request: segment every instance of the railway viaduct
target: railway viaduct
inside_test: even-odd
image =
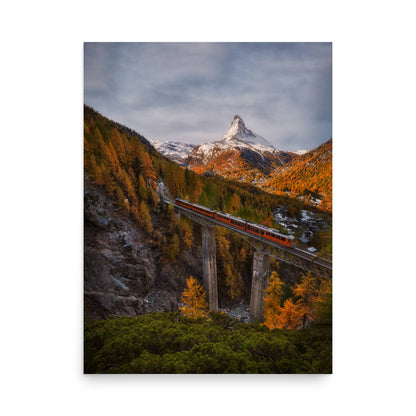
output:
[[[239,234],[246,239],[254,247],[252,283],[251,289],[249,323],[261,322],[263,318],[263,292],[268,283],[270,261],[270,257],[274,257],[280,261],[287,263],[325,278],[332,278],[332,263],[316,256],[306,251],[296,248],[289,248],[261,237],[219,221],[214,218],[210,218],[191,210],[176,204],[175,202],[163,197],[166,203],[172,204],[177,213],[188,217],[202,225],[203,282],[208,298],[209,310],[213,312],[218,312],[218,300],[216,254],[215,231],[215,226],[221,226]]]

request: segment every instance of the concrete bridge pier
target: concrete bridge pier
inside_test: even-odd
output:
[[[216,253],[215,234],[215,230],[214,226],[202,226],[202,245],[203,267],[203,282],[207,295],[209,306],[209,311],[214,312],[218,312],[218,301],[217,278]]]
[[[250,323],[261,322],[263,321],[263,309],[264,303],[263,299],[264,295],[264,290],[267,286],[268,282],[270,261],[270,256],[261,252],[256,249],[253,259],[253,270],[251,290],[249,321]]]

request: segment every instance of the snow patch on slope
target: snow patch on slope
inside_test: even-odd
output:
[[[153,145],[156,150],[164,156],[172,160],[181,164],[185,163],[185,161],[191,151],[194,149],[195,145],[191,144],[182,143],[178,141],[168,141],[154,140],[150,140],[151,144]]]

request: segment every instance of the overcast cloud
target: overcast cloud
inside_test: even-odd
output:
[[[276,147],[282,150],[312,149],[332,137],[332,45],[328,43],[84,43],[84,82],[85,102],[104,115],[133,129],[150,139],[173,140],[197,144],[210,140],[219,140],[228,128],[235,114],[240,115],[248,128],[261,135]]]

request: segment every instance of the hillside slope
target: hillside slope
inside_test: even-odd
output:
[[[271,178],[262,184],[262,189],[271,192],[288,192],[307,198],[312,198],[316,201],[318,201],[321,208],[332,211],[332,138],[315,149],[304,154],[284,167],[279,167],[272,173]]]
[[[86,319],[103,319],[109,316],[133,316],[156,311],[175,311],[180,300],[180,295],[190,274],[198,276],[202,268],[200,248],[196,245],[184,251],[181,257],[171,262],[165,262],[160,247],[156,239],[150,239],[144,230],[129,216],[120,210],[103,188],[86,179],[84,185],[84,314]],[[154,218],[155,225],[163,231],[163,224],[157,224]]]

